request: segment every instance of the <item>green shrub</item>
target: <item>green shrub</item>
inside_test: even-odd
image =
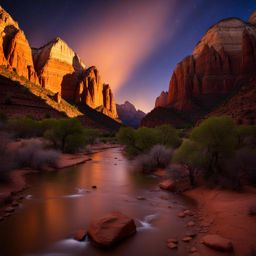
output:
[[[129,156],[133,156],[147,152],[155,145],[160,144],[158,145],[163,145],[167,147],[175,148],[181,143],[181,139],[179,138],[178,133],[175,128],[168,125],[164,125],[156,128],[149,128],[143,127],[136,130],[132,128],[127,128],[122,127],[118,132],[116,137],[117,137],[118,142],[126,146],[126,151]]]
[[[181,138],[179,137],[179,133],[175,128],[170,125],[161,125],[163,126],[156,127],[158,134],[159,141],[158,142],[159,144],[169,146],[174,148],[178,147],[181,143]]]

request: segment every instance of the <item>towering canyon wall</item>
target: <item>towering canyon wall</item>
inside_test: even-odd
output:
[[[243,84],[249,83],[249,80],[256,75],[256,12],[254,12],[247,23],[237,18],[231,18],[225,19],[212,26],[201,39],[194,49],[192,55],[185,58],[177,65],[172,75],[169,85],[168,98],[166,104],[160,104],[162,97],[158,97],[156,101],[156,107],[166,107],[182,113],[189,117],[191,122],[195,122],[214,109],[233,93],[239,90]],[[154,110],[149,115],[152,115],[152,119],[147,115],[147,122],[143,122],[143,126],[148,124],[152,126],[153,114]],[[157,110],[159,120],[162,111]]]
[[[79,57],[63,40],[58,37],[41,47],[32,51],[24,33],[19,27],[18,23],[14,21],[10,15],[0,6],[0,65],[3,65],[14,71],[20,76],[22,76],[34,83],[39,85],[55,93],[59,93],[61,97],[71,102],[82,103],[100,111],[104,114],[114,119],[118,118],[113,94],[109,85],[103,84],[100,78],[98,70],[94,67],[86,69],[84,64]]]
[[[14,21],[10,15],[0,6],[0,65],[5,65],[9,68],[16,71],[18,75],[22,76],[28,79],[32,82],[38,83],[37,76],[34,67],[31,49],[23,31],[19,27],[18,23]]]

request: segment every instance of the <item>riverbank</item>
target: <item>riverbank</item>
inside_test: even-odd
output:
[[[201,227],[206,227],[208,231],[207,234],[218,234],[233,241],[235,256],[255,255],[250,252],[256,249],[256,217],[248,215],[250,207],[251,207],[256,205],[256,189],[252,188],[247,188],[241,193],[230,191],[204,188],[200,187],[185,192],[184,195],[190,197],[198,203],[198,216]],[[203,255],[212,256],[220,254],[213,251],[200,243],[200,235],[199,237],[198,250]],[[234,254],[225,254],[228,255],[234,255]]]
[[[28,169],[17,169],[10,171],[9,177],[9,182],[5,184],[0,184],[0,221],[2,221],[9,216],[14,213],[16,208],[19,207],[20,203],[24,199],[23,192],[30,186],[27,184],[26,177],[27,175],[38,172],[38,170]],[[110,148],[118,147],[118,145],[112,144],[96,144],[91,146],[89,150],[85,152],[74,154],[61,154],[56,164],[56,169],[43,170],[46,171],[54,171],[63,169],[81,164],[91,160],[90,155],[101,151]]]

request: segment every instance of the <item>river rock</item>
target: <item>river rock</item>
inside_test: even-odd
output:
[[[178,240],[174,238],[170,238],[167,240],[167,244],[172,243],[173,243],[177,244],[178,242]]]
[[[184,214],[188,216],[193,216],[193,212],[192,214],[191,210],[184,210]]]
[[[222,251],[232,251],[233,249],[233,244],[231,240],[224,238],[219,235],[214,234],[210,234],[203,237],[202,242],[206,246],[215,250]]]
[[[137,196],[136,199],[139,200],[146,200],[146,198],[142,196]]]
[[[188,231],[187,233],[186,231],[186,236],[194,237],[197,236],[197,232],[195,231]]]
[[[186,236],[182,238],[182,241],[187,243],[191,241],[192,239],[192,237],[190,236]]]
[[[79,229],[79,231],[78,229],[74,235],[74,239],[78,241],[83,241],[85,238],[87,234],[86,230],[84,229]]]
[[[168,248],[172,249],[176,249],[178,247],[177,243],[174,243],[172,242],[167,244]]]
[[[181,241],[185,242],[189,242],[193,239],[191,238],[193,237],[187,236],[181,239],[183,240]]]
[[[195,226],[195,222],[193,221],[189,221],[186,226],[188,227],[192,227]]]
[[[11,213],[15,211],[15,208],[13,207],[7,207],[7,209],[6,207],[4,211],[7,213]]]
[[[183,218],[187,215],[184,214],[184,212],[181,212],[177,214],[178,217]]]
[[[197,248],[196,247],[192,247],[190,250],[190,253],[194,253],[197,252]]]
[[[174,191],[175,187],[175,184],[173,180],[169,179],[168,179],[166,180],[165,180],[159,183],[159,187],[162,189],[172,191]]]
[[[136,226],[134,220],[123,214],[119,212],[112,212],[99,219],[96,220],[91,223],[88,230],[88,235],[92,240],[96,246],[103,247],[110,247],[114,245],[124,239],[136,233]]]

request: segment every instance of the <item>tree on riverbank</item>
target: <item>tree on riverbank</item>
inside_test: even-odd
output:
[[[227,117],[212,117],[205,120],[198,126],[192,130],[187,140],[184,140],[181,146],[175,152],[173,160],[183,164],[186,166],[189,173],[191,184],[194,186],[196,170],[200,169],[202,171],[204,178],[212,184],[219,184],[226,186],[240,187],[240,182],[243,176],[256,176],[256,170],[251,168],[244,168],[249,165],[242,159],[249,158],[248,163],[253,161],[251,160],[256,158],[256,154],[254,145],[256,136],[255,127],[253,126],[242,127],[235,124],[231,118]],[[241,150],[248,152],[241,155]],[[244,164],[240,164],[242,160]]]
[[[156,145],[162,145],[168,148],[175,148],[181,144],[181,140],[176,129],[169,125],[165,125],[154,128],[150,128],[144,127],[138,129],[128,128],[121,128],[116,136],[119,143],[125,145],[126,153],[131,157],[145,153],[150,151],[151,148]]]

